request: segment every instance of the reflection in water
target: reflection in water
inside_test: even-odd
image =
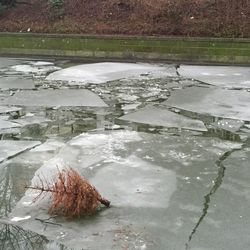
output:
[[[35,169],[29,168],[27,166],[23,166],[20,164],[16,164],[9,162],[4,163],[6,164],[1,164],[0,167],[0,217],[3,217],[8,215],[17,202],[23,195],[25,191],[25,183],[27,183],[32,177],[35,171]]]
[[[44,246],[48,241],[45,237],[38,235],[28,231],[25,231],[21,228],[17,226],[13,225],[6,224],[2,224],[0,228],[0,249],[5,250],[5,249],[12,250],[21,250],[46,249]]]
[[[16,173],[14,174],[9,166],[2,166],[0,169],[1,174],[0,185],[0,216],[7,216],[11,211],[11,209],[17,201],[21,196],[20,196],[13,191],[15,190],[19,190],[13,186],[18,185],[18,183],[15,183],[14,179],[16,175]]]
[[[8,215],[17,202],[24,194],[25,190],[24,185],[30,180],[34,174],[36,168],[29,168],[25,166],[8,162],[0,165],[0,217],[4,217]],[[50,250],[55,249],[66,250],[67,248],[54,242],[50,242],[46,239],[47,238],[29,231],[26,231],[19,227],[14,225],[4,224],[0,224],[0,250]]]
[[[239,142],[241,141],[241,137],[240,136],[237,132],[233,132],[219,128],[208,128],[208,132],[204,133],[206,137],[216,137],[222,139],[231,141],[235,142]]]
[[[44,141],[51,137],[59,137],[67,140],[81,133],[98,128],[104,128],[104,121],[106,112],[100,108],[93,108],[63,107],[58,108],[48,108],[29,110],[31,118],[29,117],[22,117],[22,119],[14,120],[16,122],[20,122],[23,126],[20,133],[14,137],[17,139],[28,139]]]
[[[22,228],[15,225],[5,224],[1,224],[0,227],[0,250],[69,250],[69,248],[68,248],[63,245],[53,242],[48,241],[46,237],[43,236],[30,231],[23,230]]]
[[[11,193],[11,182],[9,174],[9,169],[4,168],[5,171],[0,171],[2,172],[6,172],[1,174],[0,185],[0,215],[3,216],[7,216],[7,215],[11,210],[12,197],[13,197]]]

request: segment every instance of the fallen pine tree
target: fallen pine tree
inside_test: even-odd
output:
[[[83,177],[76,171],[71,168],[70,169],[58,170],[58,173],[53,184],[50,184],[45,180],[39,177],[40,183],[36,185],[32,186],[25,186],[29,189],[39,190],[41,192],[35,197],[34,202],[36,202],[42,196],[47,193],[51,193],[52,197],[52,202],[48,212],[51,214],[55,214],[62,215],[66,217],[75,217],[94,213],[98,208],[102,204],[109,208],[111,202],[103,198],[94,186],[93,186]]]

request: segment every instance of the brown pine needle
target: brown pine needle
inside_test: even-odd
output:
[[[53,185],[49,186],[45,181],[40,179],[40,186],[31,186],[25,187],[31,189],[40,190],[40,192],[35,199],[40,198],[43,193],[51,192],[52,196],[52,203],[49,209],[49,213],[54,214],[58,214],[62,215],[66,217],[72,217],[90,214],[96,211],[100,204],[100,203],[109,208],[111,202],[101,197],[100,193],[84,178],[76,171],[71,168],[70,169],[59,171],[55,181]]]

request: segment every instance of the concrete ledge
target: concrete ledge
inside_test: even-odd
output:
[[[155,60],[178,61],[187,61],[195,63],[212,63],[235,64],[250,64],[250,39],[227,39],[205,38],[189,38],[167,37],[142,37],[108,36],[93,36],[71,35],[38,34],[26,33],[0,33],[0,55],[15,55],[50,56],[61,56],[81,58],[111,58],[123,60]]]

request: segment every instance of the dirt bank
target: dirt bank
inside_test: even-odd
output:
[[[86,34],[113,34],[136,35],[192,36],[227,37],[250,37],[250,2],[247,0],[234,0],[230,1],[226,0],[90,0],[65,0],[61,6],[57,7],[44,0],[25,0],[12,8],[8,8],[3,11],[0,17],[0,31],[23,32],[71,33]],[[49,0],[54,3],[57,0]]]

